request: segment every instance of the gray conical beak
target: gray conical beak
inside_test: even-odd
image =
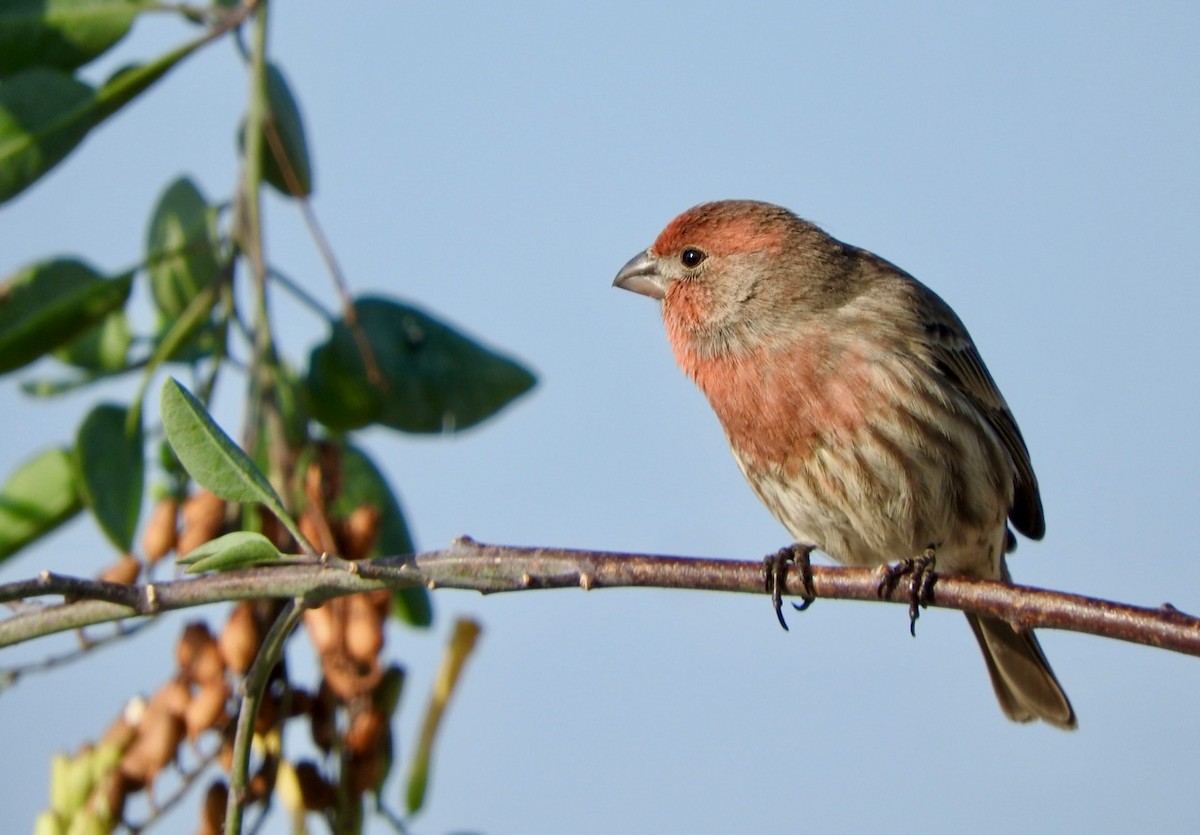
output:
[[[661,300],[665,296],[667,281],[659,272],[657,259],[651,256],[649,251],[643,251],[628,261],[617,274],[613,282],[614,286]]]

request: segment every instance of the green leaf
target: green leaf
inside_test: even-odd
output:
[[[127,426],[130,412],[126,407],[114,404],[100,404],[89,413],[78,430],[76,442],[76,461],[81,495],[105,534],[116,547],[126,553],[131,552],[141,507],[144,485],[144,441],[140,421],[131,429]]]
[[[282,519],[287,518],[280,499],[267,479],[246,454],[225,433],[213,420],[201,402],[171,377],[163,385],[160,409],[167,440],[187,472],[202,486],[218,496],[229,501],[261,503]]]
[[[33,68],[13,75],[0,84],[0,204],[12,198],[54,167],[72,151],[87,134],[93,123],[88,116],[96,101],[94,88],[58,70]]]
[[[129,0],[6,0],[0,8],[0,76],[7,76],[19,70],[37,65],[72,70],[87,63],[112,47],[128,33],[135,15],[141,10]]]
[[[67,449],[53,448],[41,453],[21,464],[0,491],[0,561],[53,530],[78,513],[82,507],[78,492],[70,453]]]
[[[245,531],[236,531],[199,545],[178,562],[189,565],[187,572],[192,574],[210,571],[227,571],[277,561],[283,556],[267,538],[260,533]]]
[[[284,166],[277,158],[273,142],[266,136],[263,142],[263,177],[270,185],[286,196],[310,196],[312,192],[312,168],[302,119],[297,102],[281,69],[275,63],[267,66],[266,87],[269,123],[273,125],[284,155],[299,191],[294,191],[291,182],[284,172]]]
[[[244,451],[235,444],[213,420],[201,402],[173,378],[169,378],[163,386],[160,402],[160,412],[167,441],[182,466],[194,480],[214,494],[228,501],[259,503],[272,512],[310,555],[314,550],[296,523],[286,511],[281,500],[268,480]]]
[[[0,373],[6,373],[30,363],[45,354],[79,339],[126,303],[131,290],[133,274],[129,273],[107,281],[88,265],[74,259],[56,259],[26,267],[0,285]]]
[[[170,52],[149,64],[127,68],[118,72],[98,90],[59,70],[35,67],[16,73],[0,84],[0,204],[11,199],[53,168],[77,146],[92,128],[113,114],[162,77],[182,59],[214,37],[214,33],[208,33]]]
[[[146,64],[127,65],[116,72],[96,92],[96,105],[93,124],[97,124],[123,107],[167,74],[176,64],[219,34],[220,30],[214,29]]]
[[[308,371],[304,383],[308,411],[315,420],[336,431],[346,431],[361,428],[378,421],[382,413],[383,393],[367,377],[357,345],[349,334],[344,323],[340,319],[334,326],[334,331],[329,340],[312,351]]]
[[[412,307],[382,298],[365,298],[354,303],[359,326],[368,343],[383,380],[371,382],[352,328],[343,320],[336,322],[330,340],[313,350],[306,384],[311,413],[317,420],[335,430],[350,430],[375,422],[406,432],[422,433],[451,432],[466,429],[490,417],[534,385],[536,377],[516,361],[485,348],[449,326]]]
[[[81,337],[55,353],[56,358],[83,370],[105,373],[114,373],[127,368],[128,351],[132,341],[132,334],[128,319],[123,310],[117,309],[104,318],[99,324],[89,330]]]
[[[376,546],[370,556],[412,554],[415,549],[400,505],[382,473],[366,453],[354,446],[346,445],[341,454],[342,491],[331,509],[335,516],[345,517],[355,508],[364,504],[374,506],[381,514]],[[432,608],[429,593],[423,586],[396,590],[393,595],[393,614],[402,621],[414,626],[427,627],[432,624]]]
[[[156,306],[166,321],[171,322],[182,314],[195,297],[217,281],[220,270],[215,214],[195,184],[189,178],[181,177],[172,182],[160,196],[151,218],[146,237],[147,267],[152,293]]]

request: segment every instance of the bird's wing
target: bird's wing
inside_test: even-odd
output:
[[[1025,442],[1012,414],[965,328],[950,308],[934,295],[937,303],[927,302],[924,325],[934,364],[965,396],[997,433],[1014,462],[1016,477],[1013,505],[1009,515],[1015,529],[1032,539],[1040,539],[1045,533],[1045,524],[1039,490]]]

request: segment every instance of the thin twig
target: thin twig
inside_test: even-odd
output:
[[[268,266],[268,276],[314,313],[328,322],[336,321],[337,313],[326,308],[324,304],[293,279],[277,268]]]
[[[492,593],[558,588],[590,589],[629,587],[700,590],[764,594],[763,561],[738,561],[565,549],[484,545],[463,536],[444,550],[351,563],[337,559],[307,560],[143,586],[130,586],[119,602],[111,600],[110,583],[45,574],[37,580],[0,585],[0,601],[67,593],[80,601],[25,610],[0,622],[0,647],[85,625],[223,601],[268,597],[303,598],[307,606],[338,596],[382,588],[445,587]],[[1170,606],[1140,607],[1062,592],[959,577],[937,576],[928,605],[1000,618],[1024,628],[1051,628],[1081,632],[1200,656],[1200,620]],[[811,569],[815,597],[910,604],[911,594],[903,582],[879,598],[879,573],[873,569],[817,566]],[[787,594],[801,596],[801,577],[792,569],[786,577]]]
[[[57,655],[52,655],[28,664],[10,667],[0,668],[0,692],[30,674],[49,672],[80,660],[94,652],[114,643],[134,637],[145,628],[151,626],[154,621],[145,621],[131,625],[121,624],[110,634],[99,637],[88,636],[80,632],[80,646]]]
[[[368,381],[386,393],[388,385],[380,369],[371,345],[359,321],[347,281],[334,252],[299,179],[292,165],[272,117],[264,120],[263,127],[265,139],[275,159],[289,191],[300,207],[302,217],[332,279],[341,303],[344,320],[362,357]]]

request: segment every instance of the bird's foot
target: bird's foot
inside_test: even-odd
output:
[[[765,557],[763,562],[764,584],[765,589],[771,596],[773,607],[781,627],[786,631],[788,627],[782,612],[782,596],[786,588],[786,578],[789,563],[795,565],[800,574],[803,591],[801,604],[792,603],[795,611],[803,611],[809,607],[815,598],[810,557],[814,546],[793,544]]]
[[[909,604],[910,632],[915,638],[915,626],[920,614],[920,608],[927,607],[932,600],[936,573],[934,569],[936,559],[934,550],[931,546],[918,556],[902,560],[895,564],[887,564],[879,567],[881,578],[877,589],[878,597],[883,598],[890,596],[897,586],[901,578],[906,576],[910,577],[909,590]]]

